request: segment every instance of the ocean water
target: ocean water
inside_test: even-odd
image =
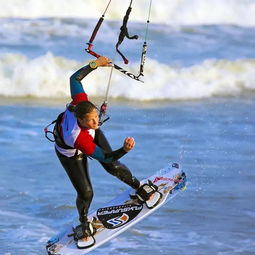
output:
[[[148,47],[145,69],[144,83],[137,82],[114,70],[109,93],[109,114],[111,119],[102,127],[113,148],[119,148],[127,135],[136,138],[136,148],[121,160],[129,166],[133,173],[140,179],[151,175],[171,162],[179,162],[187,174],[188,182],[187,190],[149,217],[90,254],[100,254],[143,255],[147,253],[167,255],[251,255],[255,254],[255,171],[255,113],[255,38],[255,0],[225,0],[217,1],[187,0],[158,1],[153,1],[148,37]],[[44,139],[43,128],[55,118],[69,100],[69,77],[73,72],[93,58],[84,51],[95,25],[104,10],[107,1],[78,0],[40,1],[9,0],[1,1],[0,20],[0,151],[0,255],[46,255],[45,242],[76,216],[75,192],[54,153],[53,144]],[[114,57],[114,50],[123,16],[130,1],[113,1],[94,42],[94,50],[113,59],[115,63],[123,67],[120,57]],[[145,31],[149,0],[134,1],[129,23],[129,32],[140,36],[138,41],[124,41],[121,48],[131,62],[124,68],[137,74]],[[90,164],[90,172],[95,194],[91,210],[111,199],[127,187],[115,178],[106,173],[96,161],[92,160]],[[100,68],[84,79],[84,88],[96,104],[100,105],[105,95],[110,72],[109,68]]]

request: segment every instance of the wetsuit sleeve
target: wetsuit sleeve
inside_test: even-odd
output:
[[[87,65],[81,68],[73,74],[70,78],[70,89],[72,100],[73,98],[72,104],[76,105],[78,103],[81,101],[87,101],[88,99],[87,95],[84,90],[81,80],[86,76],[92,71],[96,69],[92,69],[89,65]]]
[[[121,148],[117,150],[111,152],[107,152],[107,153],[102,150],[99,146],[96,146],[95,150],[92,155],[90,155],[91,157],[96,159],[100,161],[100,162],[109,163],[110,163],[119,159],[127,153],[123,148]]]
[[[83,132],[85,133],[80,133],[80,134],[77,138],[74,145],[75,148],[81,151],[86,155],[91,157],[101,162],[106,163],[110,163],[117,160],[123,156],[127,153],[123,148],[110,152],[106,152],[100,147],[95,144],[93,140],[93,137],[89,135],[90,134]]]

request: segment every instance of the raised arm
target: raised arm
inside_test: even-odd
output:
[[[72,99],[74,100],[77,95],[86,95],[81,82],[83,78],[87,76],[90,72],[96,69],[97,67],[102,66],[111,66],[111,60],[104,56],[102,56],[97,59],[93,61],[90,62],[89,65],[87,65],[81,68],[73,74],[70,78],[70,90]]]
[[[81,68],[73,74],[70,78],[70,90],[72,99],[74,99],[75,96],[81,93],[85,93],[85,92],[82,85],[81,80],[86,76],[92,71],[96,69],[91,68],[90,65],[87,65]]]

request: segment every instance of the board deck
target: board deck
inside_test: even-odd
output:
[[[88,218],[92,223],[97,232],[94,236],[96,242],[92,247],[84,249],[78,249],[72,236],[68,236],[73,233],[74,224],[70,224],[69,226],[54,237],[49,240],[46,246],[47,251],[49,255],[83,255],[95,249],[121,233],[148,216],[178,194],[178,193],[186,188],[186,178],[185,174],[177,163],[173,163],[157,172],[153,175],[143,180],[142,183],[146,183],[150,179],[154,184],[158,186],[158,191],[162,194],[162,198],[157,206],[151,209],[147,208],[146,204],[142,204],[135,198],[130,198],[130,193],[132,192],[132,188],[130,188],[112,200],[89,215]]]

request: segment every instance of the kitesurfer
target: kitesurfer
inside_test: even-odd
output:
[[[93,197],[93,190],[89,175],[87,158],[89,157],[98,160],[105,170],[125,183],[137,191],[139,195],[140,200],[148,201],[147,191],[144,191],[143,184],[140,188],[140,181],[134,177],[128,167],[123,164],[118,160],[135,147],[135,138],[128,137],[124,140],[123,145],[118,149],[113,151],[102,131],[99,127],[99,120],[97,107],[88,100],[88,96],[84,90],[81,82],[83,78],[98,67],[111,66],[111,60],[104,56],[102,56],[76,71],[70,78],[70,88],[72,101],[67,106],[65,112],[59,115],[54,128],[55,140],[55,147],[56,153],[62,165],[69,177],[77,193],[76,205],[79,213],[79,219],[81,224],[74,229],[79,244],[79,248],[85,248],[93,245],[95,241],[93,237],[93,229],[92,225],[87,218],[88,210]]]

